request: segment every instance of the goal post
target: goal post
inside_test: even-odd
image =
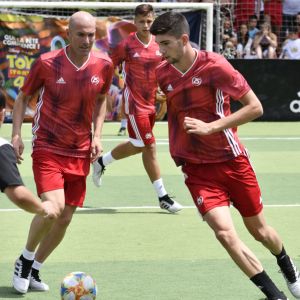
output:
[[[7,9],[9,13],[11,9],[33,9],[37,8],[48,9],[100,9],[121,10],[126,10],[133,9],[141,3],[137,2],[98,2],[76,1],[0,1],[0,9],[3,14],[3,9]],[[182,2],[178,3],[174,2],[170,3],[159,2],[161,3],[152,2],[148,4],[150,4],[156,9],[165,9],[169,10],[173,9],[182,10],[186,9],[189,10],[201,10],[206,12],[206,21],[205,28],[206,32],[205,37],[205,49],[209,51],[213,51],[213,3],[200,3],[188,2],[189,3]]]

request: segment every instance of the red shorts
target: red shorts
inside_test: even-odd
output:
[[[133,145],[137,147],[144,147],[145,145],[149,145],[155,143],[155,138],[152,130],[154,126],[155,122],[155,112],[154,114],[142,115],[127,115],[128,121],[128,132],[130,140]]]
[[[32,153],[34,177],[38,195],[50,191],[60,189],[64,189],[65,195],[65,203],[74,206],[82,207],[85,198],[86,190],[86,178],[89,173],[90,165],[90,158],[82,158],[63,156],[47,151],[38,150]]]
[[[210,210],[216,207],[225,206],[229,206],[231,202],[238,210],[243,217],[249,217],[257,215],[263,208],[260,189],[253,169],[249,161],[248,157],[241,155],[232,160],[220,163],[202,164],[187,164],[181,168],[186,177],[185,182],[190,191],[196,206],[201,214],[203,215]]]

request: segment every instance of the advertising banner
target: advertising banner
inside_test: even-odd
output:
[[[235,59],[229,61],[236,69],[242,73],[262,103],[264,110],[264,115],[258,120],[269,121],[300,121],[300,82],[299,78],[300,60],[294,60],[274,59],[276,60],[264,59],[250,60],[244,59],[240,60]],[[232,109],[236,109],[236,105],[234,105]]]

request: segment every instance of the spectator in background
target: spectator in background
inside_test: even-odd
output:
[[[251,48],[253,40],[250,38],[248,30],[247,24],[241,24],[239,30],[237,34],[237,48],[236,52],[237,54],[237,58],[249,58],[251,54]]]
[[[300,39],[298,36],[298,30],[295,26],[294,28],[290,28],[289,31],[288,39],[284,42],[281,53],[280,58],[287,59],[300,59]]]
[[[225,43],[224,48],[222,55],[227,59],[232,59],[236,58],[237,54],[236,52],[236,48],[233,42],[229,40]]]
[[[297,15],[300,11],[300,1],[298,0],[284,0],[282,6],[282,27],[281,31],[280,36],[281,41],[284,41],[287,37],[289,32],[294,29],[296,23],[296,19]]]
[[[282,0],[264,0],[264,15],[269,15],[271,19],[271,21],[272,31],[278,36],[279,36],[281,27],[282,25]],[[263,20],[266,21],[266,19]]]
[[[248,30],[249,38],[254,39],[256,33],[260,31],[259,30],[257,26],[258,26],[258,19],[256,15],[252,15],[249,17],[248,24]]]
[[[259,58],[268,58],[272,59],[276,58],[277,38],[277,37],[271,30],[271,26],[268,22],[264,22],[261,26],[260,32],[256,33],[253,43],[253,47],[256,53],[258,59]]]
[[[222,33],[223,48],[225,51],[226,43],[229,42],[230,42],[235,46],[237,42],[237,36],[233,29],[231,21],[229,18],[225,18],[223,24],[223,35]]]

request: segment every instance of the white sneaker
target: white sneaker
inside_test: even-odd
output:
[[[16,260],[12,283],[13,283],[13,288],[18,292],[23,294],[27,293],[29,286],[29,278],[33,261],[26,260],[26,259],[22,256]]]
[[[46,283],[42,282],[39,276],[39,271],[33,268],[32,267],[32,271],[30,277],[29,283],[29,287],[31,290],[38,291],[49,291],[49,287]]]
[[[284,274],[282,271],[282,273],[286,281],[288,288],[291,293],[295,298],[300,299],[300,276],[299,272],[297,268],[294,264],[292,260],[290,259],[293,269],[295,273],[295,280],[297,281],[291,282],[290,282]]]
[[[165,196],[161,197],[159,197],[159,200],[160,208],[163,209],[167,210],[172,213],[175,213],[183,209],[182,205],[175,201],[167,194]]]
[[[102,157],[99,158],[99,159],[94,162],[93,163],[93,173],[92,177],[94,184],[98,187],[100,187],[102,183],[101,177],[103,174],[105,170],[105,167],[102,162]]]

